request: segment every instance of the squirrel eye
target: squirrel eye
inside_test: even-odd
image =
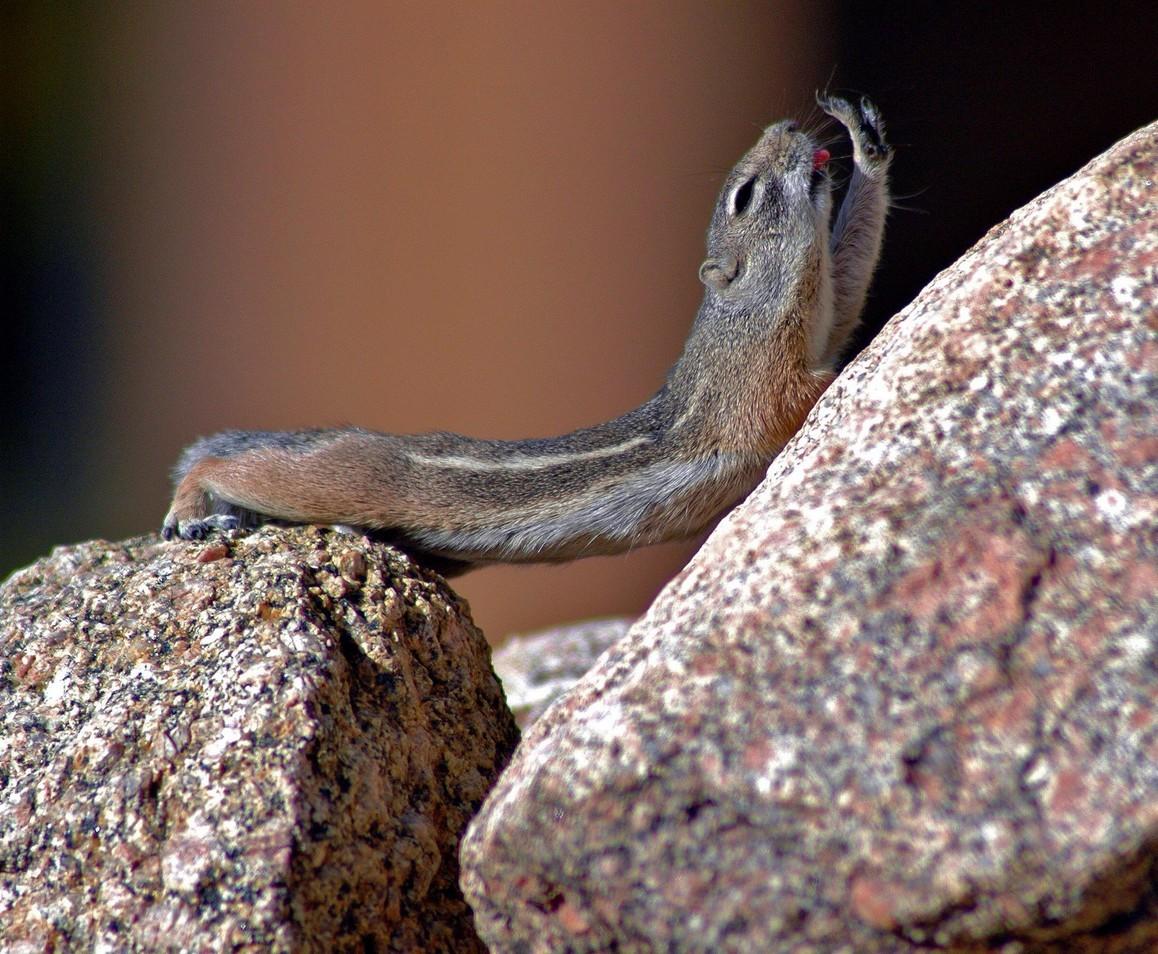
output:
[[[757,181],[757,177],[753,176],[737,188],[733,196],[733,214],[738,216],[744,214],[748,209],[751,204],[755,192],[755,188]]]

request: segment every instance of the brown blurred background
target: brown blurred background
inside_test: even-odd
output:
[[[894,214],[865,337],[998,220],[1132,129],[1158,116],[1158,30],[1149,4],[1024,6],[946,5],[900,16],[897,6],[842,3],[274,3],[205,1],[195,4],[10,3],[0,7],[0,266],[4,344],[0,424],[0,576],[60,543],[154,531],[167,505],[169,466],[191,438],[227,427],[281,428],[348,423],[401,432],[442,429],[495,438],[549,435],[610,418],[647,398],[677,353],[700,298],[696,275],[709,213],[722,175],[771,119],[810,115],[816,88],[867,91],[879,102],[900,150],[895,170],[903,207]],[[487,568],[456,581],[491,638],[571,618],[641,611],[693,548],[672,546],[555,568]]]

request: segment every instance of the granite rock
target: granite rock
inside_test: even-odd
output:
[[[483,951],[457,885],[459,836],[515,745],[518,735],[490,666],[487,645],[462,605],[439,580],[387,547],[315,528],[295,528],[193,544],[160,544],[153,538],[65,547],[9,579],[0,590],[0,949],[7,951]]]
[[[630,618],[617,617],[585,621],[529,634],[511,636],[493,655],[493,667],[503,686],[507,702],[521,729],[525,729],[592,667],[600,655],[627,632],[632,622]]]
[[[999,225],[905,309],[837,380],[750,499],[727,518],[639,623],[531,728],[463,842],[463,883],[483,939],[497,951],[1138,951],[1158,949],[1158,712],[1158,130],[1158,123],[1135,133]]]

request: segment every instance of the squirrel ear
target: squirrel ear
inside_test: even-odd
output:
[[[724,291],[739,274],[739,261],[730,254],[718,257],[710,258],[704,261],[699,270],[699,277],[702,283],[718,291]]]

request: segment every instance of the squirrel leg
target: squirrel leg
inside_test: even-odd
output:
[[[175,491],[171,506],[164,519],[161,532],[164,539],[169,540],[176,538],[195,540],[203,539],[213,530],[230,530],[259,524],[262,520],[260,515],[215,497],[203,482],[204,471],[214,462],[208,461],[195,464],[180,481]]]
[[[227,431],[197,441],[184,451],[174,471],[176,487],[171,505],[161,528],[164,539],[203,539],[210,531],[254,527],[282,516],[275,507],[268,510],[270,496],[276,499],[279,474],[301,454],[327,445],[333,441],[335,432],[316,429],[296,432]]]

